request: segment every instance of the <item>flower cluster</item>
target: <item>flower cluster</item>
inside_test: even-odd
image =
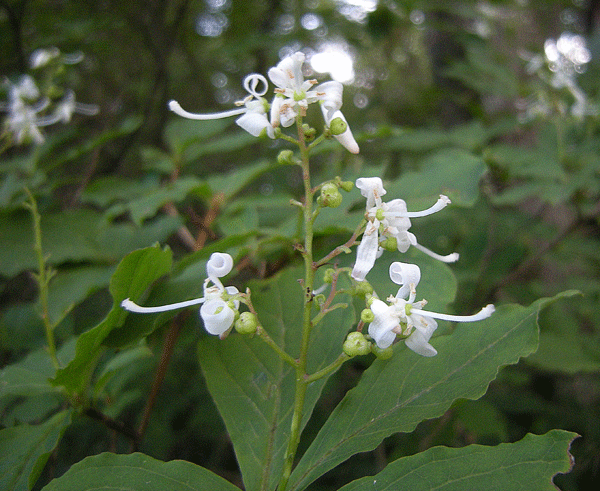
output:
[[[395,296],[390,296],[386,303],[379,299],[373,298],[370,307],[374,317],[373,321],[369,324],[368,332],[381,350],[390,346],[398,336],[405,338],[405,344],[413,351],[424,356],[435,356],[438,352],[428,343],[437,326],[436,319],[460,322],[473,322],[488,318],[494,311],[494,306],[490,304],[485,307],[475,315],[465,316],[442,314],[423,310],[426,300],[416,301],[416,289],[421,277],[420,269],[417,265],[395,262],[390,265],[389,273],[391,280],[400,286]]]
[[[366,228],[357,250],[357,259],[351,275],[356,281],[363,281],[374,265],[376,259],[381,256],[384,249],[396,249],[401,252],[406,252],[411,245],[431,256],[444,262],[455,262],[459,256],[455,253],[445,256],[441,256],[426,248],[417,242],[415,235],[407,231],[411,226],[410,218],[426,216],[441,210],[451,202],[448,197],[442,195],[432,207],[419,212],[408,212],[405,201],[401,199],[395,199],[387,203],[383,202],[381,198],[386,192],[380,178],[376,177],[360,178],[356,181],[356,185],[366,199],[366,211],[365,215],[367,222]]]
[[[234,298],[239,292],[237,288],[233,286],[224,287],[219,278],[226,276],[233,268],[233,258],[227,253],[213,253],[207,263],[206,268],[208,277],[204,282],[204,297],[157,307],[142,307],[136,304],[128,298],[122,301],[121,307],[131,312],[140,313],[155,313],[168,311],[201,304],[200,315],[209,334],[222,336],[227,333],[234,323],[239,305],[239,301]],[[232,301],[228,299],[234,297]]]
[[[170,101],[169,108],[178,115],[195,120],[207,120],[238,116],[236,123],[253,136],[259,136],[264,133],[271,138],[275,138],[277,129],[281,127],[287,128],[296,122],[297,118],[305,116],[309,104],[319,103],[327,126],[331,126],[333,122],[341,120],[344,125],[343,131],[331,133],[350,153],[359,153],[359,148],[341,111],[343,87],[341,83],[334,81],[326,82],[318,85],[316,80],[305,80],[302,69],[305,59],[304,53],[297,52],[285,58],[276,66],[268,69],[268,77],[275,86],[275,96],[270,104],[264,97],[268,90],[268,80],[260,74],[250,74],[243,81],[244,88],[249,95],[244,99],[235,103],[239,108],[212,114],[197,114],[186,111],[174,100]]]
[[[592,56],[583,37],[569,32],[563,32],[557,40],[550,38],[544,42],[544,56],[525,53],[520,54],[528,62],[526,70],[529,74],[535,74],[541,78],[547,86],[557,90],[566,89],[575,101],[571,106],[569,110],[572,115],[579,118],[589,115],[594,115],[598,114],[598,108],[590,103],[585,93],[579,86],[576,79],[578,75],[584,72],[587,64],[591,61]],[[547,116],[552,113],[552,104],[543,91],[535,95],[532,101],[524,103],[526,121],[538,115]],[[566,106],[564,102],[558,109],[562,113],[566,112]]]
[[[410,349],[423,356],[434,356],[438,352],[428,343],[437,327],[436,319],[462,322],[471,322],[489,317],[494,312],[494,305],[489,305],[473,316],[459,316],[435,313],[423,310],[426,300],[416,301],[416,289],[421,277],[420,269],[417,265],[395,262],[390,265],[389,273],[391,280],[401,286],[395,296],[390,296],[386,303],[375,296],[370,299],[370,315],[368,333],[380,350],[385,350],[394,342],[397,336],[405,338],[405,343]],[[417,212],[408,212],[406,204],[402,199],[395,199],[386,203],[382,201],[382,196],[387,194],[379,177],[358,178],[356,185],[366,199],[366,227],[357,250],[357,259],[351,274],[353,279],[362,282],[384,249],[391,249],[406,252],[411,245],[434,258],[446,262],[455,262],[459,257],[457,253],[442,256],[431,251],[418,243],[415,236],[407,230],[411,227],[410,218],[422,217],[440,211],[450,203],[449,199],[442,195],[434,205],[425,210]]]
[[[23,75],[15,82],[6,81],[4,85],[8,88],[7,103],[0,103],[0,109],[7,113],[4,123],[4,130],[17,145],[29,143],[41,144],[45,140],[40,128],[61,122],[68,123],[74,113],[80,113],[86,115],[95,115],[99,109],[94,105],[82,104],[75,101],[75,93],[71,90],[64,90],[52,85],[45,87],[42,91],[31,75]],[[38,71],[48,68],[55,72],[54,65],[61,66],[65,64],[77,63],[83,57],[79,55],[62,55],[57,48],[36,50],[30,57],[30,69]],[[62,97],[56,98],[57,93],[61,93]]]

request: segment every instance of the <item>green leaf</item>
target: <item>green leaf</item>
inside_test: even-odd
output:
[[[289,490],[303,489],[315,479],[356,453],[372,450],[386,437],[397,432],[410,432],[423,420],[440,416],[458,398],[477,399],[485,393],[488,385],[496,376],[500,367],[515,362],[537,350],[538,338],[537,318],[541,309],[557,299],[573,293],[569,292],[550,299],[541,299],[529,306],[507,305],[499,307],[490,318],[479,322],[458,325],[451,335],[434,338],[431,342],[439,352],[434,358],[421,357],[411,351],[402,343],[396,344],[393,357],[388,361],[377,360],[365,371],[358,385],[347,393],[320,431],[292,474]]]
[[[109,289],[113,299],[113,305],[111,310],[103,321],[95,327],[79,336],[77,341],[75,358],[64,368],[58,371],[53,383],[64,386],[71,393],[78,393],[82,391],[88,378],[91,369],[105,339],[113,329],[122,325],[127,314],[120,306],[121,301],[127,298],[137,301],[151,283],[171,271],[172,253],[168,248],[162,249],[158,246],[154,246],[132,252],[122,260],[111,280]]]
[[[400,459],[390,464],[376,476],[361,478],[341,488],[340,491],[407,489],[414,491],[453,491],[476,490],[498,491],[510,489],[518,489],[542,491],[554,491],[558,488],[551,481],[556,474],[569,472],[574,462],[569,452],[570,444],[577,435],[568,431],[554,430],[540,436],[529,434],[516,443],[504,443],[494,447],[472,445],[462,448],[435,447],[421,453]]]
[[[50,454],[57,444],[70,421],[70,411],[64,411],[57,414],[44,423],[37,425],[31,425],[25,424],[5,429],[0,431],[0,454],[2,458],[0,462],[0,489],[7,491],[28,490],[32,488],[41,473]]]
[[[410,206],[409,211],[417,210],[421,207],[425,208],[432,205],[440,194],[447,195],[452,201],[453,205],[465,206],[469,207],[474,205],[479,193],[479,181],[487,169],[482,158],[464,150],[453,148],[446,148],[426,157],[420,164],[422,169],[418,172],[409,172],[402,175],[397,181],[385,186],[387,192],[386,199],[401,198],[407,201]]]
[[[239,488],[208,470],[186,461],[176,460],[168,462],[163,462],[140,453],[121,455],[109,453],[102,454],[84,459],[71,467],[63,476],[54,480],[44,487],[42,491],[99,491],[104,490],[141,491],[239,491]]]
[[[243,476],[246,489],[274,489],[279,479],[290,429],[295,387],[295,369],[282,361],[259,337],[249,338],[234,333],[228,339],[207,338],[201,341],[199,348],[200,363],[210,392],[223,418],[232,441]],[[298,357],[302,325],[303,295],[297,280],[304,275],[299,268],[285,271],[269,281],[251,283],[252,298],[261,323],[276,343],[293,357]],[[308,373],[313,373],[334,361],[341,353],[341,346],[349,328],[354,322],[353,308],[335,310],[326,316],[324,321],[314,328],[309,353]],[[326,377],[308,386],[302,425],[306,423],[327,379]]]

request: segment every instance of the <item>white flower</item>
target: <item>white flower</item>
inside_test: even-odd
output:
[[[274,128],[267,116],[268,105],[267,101],[262,98],[266,93],[268,89],[268,83],[265,77],[259,74],[252,74],[245,77],[243,84],[245,89],[249,94],[246,98],[234,104],[242,107],[223,112],[208,114],[201,114],[191,113],[182,109],[178,102],[174,100],[169,101],[169,106],[170,110],[183,117],[195,120],[207,120],[220,119],[235,116],[240,116],[236,121],[237,124],[252,135],[258,137],[264,130],[270,138],[274,138]]]
[[[312,88],[317,84],[317,80],[305,80],[302,71],[302,66],[305,60],[305,55],[301,52],[297,52],[285,58],[275,67],[271,68],[268,72],[269,77],[275,86],[276,95],[271,106],[271,122],[274,127],[280,126],[289,127],[295,122],[298,115],[304,116],[309,104],[319,102],[327,125],[334,119],[338,117],[346,121],[340,110],[342,103],[343,84],[335,81],[326,82]],[[342,134],[334,137],[351,153],[359,153],[359,148],[349,128]]]
[[[219,278],[227,275],[233,267],[233,258],[227,253],[213,253],[206,265],[208,278],[204,281],[204,297],[167,305],[154,307],[142,307],[132,302],[129,298],[122,301],[121,306],[126,310],[137,313],[153,313],[169,311],[194,305],[203,304],[200,309],[200,315],[204,323],[205,329],[211,334],[220,336],[227,332],[233,324],[235,316],[235,311],[239,306],[239,301],[233,301],[235,310],[222,298],[235,295],[239,292],[235,286],[224,287]]]
[[[395,297],[388,297],[389,305],[378,299],[373,300],[370,308],[374,315],[374,319],[369,325],[368,332],[380,349],[384,349],[390,346],[398,335],[405,337],[405,344],[413,351],[424,356],[434,356],[438,353],[429,341],[437,327],[436,319],[460,322],[473,322],[487,318],[496,310],[492,304],[488,305],[475,315],[463,316],[436,313],[423,310],[427,302],[423,300],[415,303],[416,293],[416,287],[420,279],[421,274],[418,266],[394,261],[390,267],[390,277],[394,283],[401,285]]]
[[[383,249],[379,244],[389,238],[395,239],[398,251],[406,252],[411,245],[434,258],[444,262],[455,262],[459,256],[455,253],[445,256],[439,255],[419,244],[414,234],[407,232],[411,225],[410,218],[420,217],[432,214],[442,209],[450,203],[450,199],[441,194],[438,200],[431,208],[418,212],[408,212],[405,201],[398,198],[384,204],[381,198],[386,192],[379,177],[357,179],[356,186],[361,190],[361,194],[367,199],[365,216],[367,220],[366,228],[357,250],[357,259],[351,275],[356,281],[364,281],[367,274],[373,267],[376,259],[382,254]]]

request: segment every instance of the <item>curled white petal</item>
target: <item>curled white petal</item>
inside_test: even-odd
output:
[[[212,254],[206,266],[207,274],[208,277],[213,283],[222,287],[221,283],[218,279],[230,273],[233,267],[233,259],[228,253],[217,253]]]
[[[121,302],[121,307],[128,311],[136,313],[155,313],[169,311],[187,307],[200,304],[206,300],[203,298],[199,298],[161,306],[151,307],[143,307],[138,305],[132,301],[128,298]]]
[[[246,91],[250,94],[257,99],[265,95],[268,90],[268,82],[265,77],[259,74],[250,74],[244,78],[243,85]],[[264,90],[257,90],[262,85]]]
[[[426,216],[437,212],[441,210],[451,203],[450,199],[444,195],[440,195],[440,197],[433,206],[425,210],[417,212],[413,212],[401,211],[402,212],[392,211],[386,212],[386,215],[391,217],[398,216],[413,218]]]
[[[408,298],[411,290],[417,287],[421,277],[421,273],[420,269],[417,265],[398,262],[393,262],[390,266],[389,271],[390,279],[395,283],[402,286],[401,287],[396,295],[396,298]]]
[[[227,331],[232,325],[234,321],[235,315],[234,311],[230,308],[226,302],[218,298],[207,301],[200,309],[200,315],[204,323],[205,328],[208,333],[215,335],[220,335]]]
[[[375,206],[381,206],[381,196],[385,195],[386,191],[383,187],[382,180],[378,177],[372,177],[370,178],[360,178],[356,180],[356,186],[361,192],[362,196],[366,198],[367,202],[366,206],[367,210]]]
[[[255,112],[248,112],[241,116],[236,120],[236,124],[253,136],[257,137],[261,135],[264,130],[268,136],[273,139],[274,137],[274,129],[272,125],[269,121],[266,115]]]
[[[452,253],[448,255],[444,256],[438,254],[423,246],[419,244],[415,241],[412,245],[426,254],[435,259],[446,263],[450,263],[455,262],[459,259],[460,255],[457,253]]]

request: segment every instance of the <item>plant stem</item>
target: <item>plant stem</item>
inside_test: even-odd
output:
[[[298,361],[295,369],[296,377],[295,398],[288,446],[285,453],[282,477],[279,484],[278,491],[285,491],[292,469],[301,434],[301,428],[306,392],[308,384],[306,380],[307,353],[313,324],[311,320],[315,271],[313,261],[313,206],[314,193],[311,186],[309,163],[309,150],[306,145],[302,124],[302,117],[297,117],[298,143],[300,151],[302,174],[305,192],[303,212],[305,235],[303,255],[305,267],[304,290],[304,304],[302,334],[301,346]]]
[[[53,365],[55,369],[61,368],[57,356],[54,335],[54,326],[49,317],[49,297],[48,286],[53,273],[47,266],[43,252],[42,244],[41,217],[38,210],[36,201],[32,193],[27,188],[26,190],[29,197],[29,202],[27,205],[31,212],[33,220],[34,242],[34,249],[38,263],[38,272],[35,276],[38,284],[41,309],[41,316],[44,327],[48,350]]]

